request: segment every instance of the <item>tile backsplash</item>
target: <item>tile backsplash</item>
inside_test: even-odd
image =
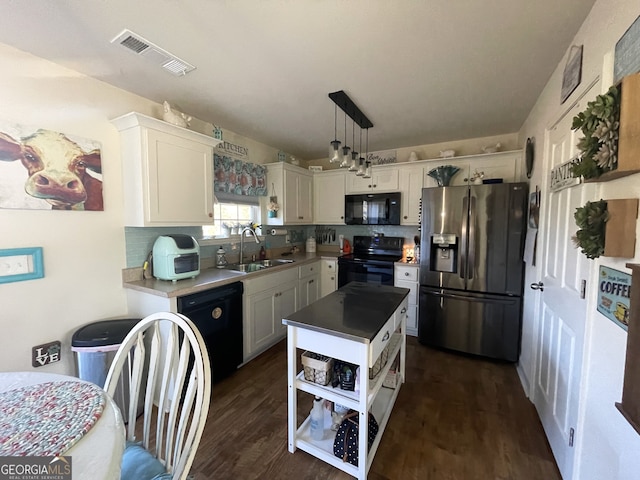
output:
[[[202,239],[202,231],[200,227],[125,227],[126,255],[126,264],[127,268],[141,267],[159,235],[174,234],[183,234],[190,235],[197,239]],[[319,229],[327,228],[335,230],[335,240],[324,243],[331,245],[338,245],[338,239],[340,234],[351,241],[355,235],[365,235],[372,236],[376,233],[381,233],[387,236],[405,237],[405,244],[413,246],[414,236],[419,234],[418,226],[367,226],[323,225],[317,227]],[[295,245],[303,249],[308,236],[316,236],[316,228],[315,224],[305,226],[293,226],[287,227],[290,243],[286,242],[287,237],[266,235],[261,243],[257,244],[253,241],[245,241],[245,255],[257,254],[262,246],[267,250]],[[239,241],[237,237],[232,241],[222,239],[214,241],[214,244],[202,245],[200,249],[202,258],[215,257],[216,251],[221,245],[231,258],[239,252]]]

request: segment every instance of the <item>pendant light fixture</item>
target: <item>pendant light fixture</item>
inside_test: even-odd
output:
[[[342,149],[342,160],[340,164],[340,168],[345,168],[349,166],[350,162],[350,152],[351,148],[347,145],[347,122],[346,117],[347,119],[346,111],[345,114],[345,119],[344,138],[345,144],[343,148]]]
[[[367,128],[367,144],[364,154],[365,161],[364,162],[365,169],[363,177],[366,178],[371,178],[371,162],[369,159],[369,129]]]
[[[355,151],[355,123],[360,127],[360,149],[362,152],[362,128],[367,129],[373,127],[372,123],[360,110],[343,90],[334,92],[328,94],[329,98],[345,113],[345,145],[346,143],[346,118],[347,114],[354,122],[353,131],[353,148],[351,151],[351,161],[349,166],[348,145],[342,148],[342,158],[340,158],[340,148],[341,142],[337,140],[337,109],[334,113],[334,120],[335,140],[331,142],[329,150],[329,159],[330,163],[341,162],[339,167],[346,167],[348,164],[348,170],[357,172],[361,177],[365,172],[363,157],[358,157],[358,152]]]
[[[368,158],[368,127],[366,130],[366,139],[365,160],[365,173],[363,174],[363,178],[371,178],[371,163]]]
[[[351,162],[349,168],[348,166],[348,171],[353,172],[357,171],[357,164],[358,153],[355,149],[355,121],[354,124],[352,132],[352,143],[354,147],[351,153]]]
[[[359,176],[363,176],[365,172],[364,163],[364,158],[361,153],[361,155],[358,161],[358,170],[356,171],[356,175]],[[360,149],[362,152],[362,129],[360,132]]]
[[[329,153],[329,162],[331,163],[340,162],[340,146],[341,142],[337,138],[337,103],[334,107],[334,140],[330,142]]]

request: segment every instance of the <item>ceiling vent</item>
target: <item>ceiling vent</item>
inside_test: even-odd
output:
[[[145,57],[154,62],[160,65],[166,70],[176,76],[183,76],[196,68],[194,66],[184,61],[129,30],[125,29],[111,41],[111,43],[118,44],[139,55]]]

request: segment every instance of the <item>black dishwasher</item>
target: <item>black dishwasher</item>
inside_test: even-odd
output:
[[[243,285],[240,281],[231,284],[178,298],[177,308],[179,312],[191,319],[202,334],[207,347],[211,365],[212,375],[212,381],[217,382],[232,374],[243,361],[243,323],[242,303]]]

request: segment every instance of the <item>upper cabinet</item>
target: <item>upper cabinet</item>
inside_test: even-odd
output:
[[[369,178],[358,176],[351,172],[347,175],[346,190],[346,194],[352,194],[378,192],[397,192],[399,187],[398,180],[398,165],[384,166],[371,166],[371,177]]]
[[[503,179],[503,183],[511,183],[521,181],[522,171],[522,161],[523,155],[522,150],[510,151],[475,155],[425,162],[424,169],[424,187],[434,187],[438,185],[435,180],[427,174],[431,169],[441,165],[452,165],[461,169],[453,177],[450,184],[451,186],[464,185],[471,183],[471,178],[476,172],[484,174],[484,179]]]
[[[123,175],[125,226],[197,226],[213,223],[213,150],[220,140],[137,113],[133,112],[111,120],[121,134],[122,169]]]
[[[313,180],[314,193],[313,210],[313,219],[315,224],[336,225],[344,224],[345,197],[346,176],[354,174],[345,170],[330,170],[330,171],[314,173]]]
[[[268,225],[312,224],[313,186],[313,174],[305,169],[282,162],[267,164],[267,181],[269,196],[262,198],[261,203],[263,207],[263,217]],[[267,210],[270,197],[276,195],[280,208],[277,212],[276,217],[269,217]]]
[[[423,176],[424,166],[408,163],[399,168],[399,190],[401,193],[401,225],[419,225],[419,207],[422,193],[423,183]]]

